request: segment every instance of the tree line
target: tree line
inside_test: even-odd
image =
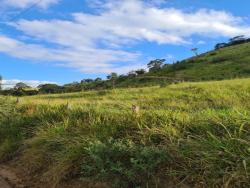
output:
[[[171,64],[167,64],[165,59],[156,59],[151,61],[147,65],[147,70],[141,69],[131,71],[126,74],[122,74],[120,75],[114,72],[110,73],[105,79],[99,78],[100,77],[93,79],[89,78],[80,80],[82,81],[65,84],[61,86],[56,84],[42,84],[35,88],[33,88],[26,84],[22,82],[18,83],[12,88],[6,89],[2,89],[2,78],[0,75],[0,94],[5,95],[23,96],[27,95],[48,94],[62,93],[77,92],[87,90],[94,90],[109,89],[117,87],[134,87],[147,86],[164,83],[165,85],[166,80],[164,76],[165,75],[172,77],[172,81],[171,79],[167,81],[172,83],[178,80],[186,80],[193,81],[195,78],[177,78],[176,71],[187,69],[194,64],[195,60],[191,59],[187,60],[178,61]],[[215,50],[229,46],[250,42],[250,38],[241,35],[232,38],[226,43],[219,43],[215,45]],[[193,48],[192,50],[197,57],[198,54],[198,48]]]
[[[215,49],[218,49],[230,46],[241,44],[245,43],[250,42],[250,38],[248,38],[243,35],[240,35],[229,39],[229,41],[228,42],[220,43],[219,43],[215,45]]]
[[[27,84],[22,82],[17,83],[13,88],[5,89],[1,89],[1,81],[0,82],[0,94],[4,95],[23,96],[29,95],[46,94],[64,93],[73,92],[77,92],[87,90],[104,89],[108,89],[116,87],[119,83],[127,81],[137,77],[142,78],[144,74],[150,73],[154,73],[164,68],[168,64],[165,64],[166,59],[157,59],[150,61],[147,65],[148,71],[144,69],[140,69],[133,71],[131,71],[126,74],[118,75],[117,73],[113,72],[108,75],[107,75],[106,79],[99,78],[99,77],[95,79],[89,79],[91,78],[84,79],[79,82],[75,82],[66,84],[61,86],[56,84],[42,84],[38,86],[35,88],[33,88]],[[124,87],[128,86],[125,83]],[[0,75],[0,81],[2,78]]]

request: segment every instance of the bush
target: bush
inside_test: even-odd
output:
[[[91,177],[100,178],[113,179],[115,183],[114,187],[134,187],[142,185],[147,183],[156,175],[162,164],[166,163],[170,158],[167,152],[164,148],[161,148],[153,146],[147,146],[137,145],[133,142],[129,140],[116,140],[110,139],[108,142],[104,143],[98,141],[91,144],[89,146],[87,149],[87,153],[90,161],[82,166],[82,171],[83,177],[89,176]]]
[[[217,63],[221,63],[228,60],[228,58],[226,57],[216,57],[218,58],[213,58],[211,61],[211,63],[215,63],[213,64]]]

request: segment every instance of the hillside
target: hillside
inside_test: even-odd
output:
[[[0,100],[0,161],[4,162],[16,170],[27,183],[28,187],[75,187],[90,187],[97,188],[120,187],[124,188],[143,187],[186,187],[237,187],[246,188],[250,186],[249,174],[250,152],[250,129],[249,125],[250,117],[250,86],[250,79],[234,79],[236,80],[201,82],[189,82],[170,85],[163,87],[156,86],[152,87],[93,91],[63,94],[43,95],[20,97],[18,102],[15,97],[5,97]],[[138,106],[138,110],[131,110],[132,105]]]
[[[240,44],[219,49],[207,52],[196,57],[194,57],[172,64],[165,66],[160,70],[156,72],[150,73],[131,78],[123,79],[118,78],[116,86],[127,87],[125,86],[148,85],[158,85],[164,83],[170,83],[183,80],[188,81],[216,80],[220,80],[236,78],[242,78],[250,76],[250,43]]]
[[[84,79],[79,82],[74,82],[61,86],[54,84],[48,84],[40,85],[38,89],[29,89],[17,87],[14,89],[4,90],[0,91],[0,94],[5,95],[12,95],[17,96],[32,95],[54,93],[66,93],[90,90],[98,90],[116,88],[129,88],[136,87],[155,86],[159,85],[164,86],[174,83],[177,83],[185,81],[198,81],[221,80],[239,78],[246,78],[250,76],[250,43],[248,41],[242,44],[237,44],[232,46],[228,46],[215,50],[172,64],[164,64],[156,70],[147,72],[142,69],[130,72],[124,75],[118,75],[114,72],[107,76],[108,80],[102,80],[101,78],[91,79]]]
[[[184,77],[196,80],[217,80],[234,78],[239,77],[246,77],[250,76],[250,43],[241,44],[227,47],[212,51],[202,54],[197,57],[190,58],[181,62],[166,68],[161,71],[156,74],[158,75],[173,75],[178,78]]]

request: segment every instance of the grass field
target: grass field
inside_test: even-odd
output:
[[[194,80],[221,80],[240,77],[249,77],[250,69],[250,63],[249,65],[250,58],[249,54],[250,50],[250,43],[243,44],[237,45],[223,48],[205,53],[199,55],[183,61],[178,64],[173,65],[169,65],[169,67],[160,71],[154,74],[164,76],[170,75],[169,76],[180,78],[184,77],[191,78]]]
[[[206,52],[181,61],[173,63],[166,61],[166,66],[159,70],[154,72],[149,72],[141,75],[124,78],[125,77],[118,78],[115,83],[116,87],[137,87],[157,85],[167,83],[172,83],[184,80],[187,81],[204,81],[219,80],[243,78],[249,77],[250,73],[250,63],[249,65],[250,57],[250,42],[246,43],[240,44]],[[107,80],[106,85],[107,83],[111,89],[112,82]]]
[[[0,160],[5,161],[18,160],[18,165],[36,177],[52,186],[59,186],[61,182],[73,179],[79,180],[84,185],[95,187],[97,182],[99,187],[165,187],[174,185],[178,187],[250,187],[250,79],[236,79],[223,81],[188,83],[181,83],[164,87],[158,86],[132,89],[119,89],[65,94],[41,95],[30,97],[21,97],[18,101],[13,97],[2,97],[0,101]],[[132,105],[140,107],[135,112],[131,109]]]

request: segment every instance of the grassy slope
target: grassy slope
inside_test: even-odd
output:
[[[17,155],[21,167],[28,170],[31,175],[52,185],[58,185],[63,181],[75,178],[80,178],[84,186],[96,187],[91,182],[107,182],[99,184],[99,187],[134,187],[139,186],[144,187],[165,186],[170,182],[175,184],[179,183],[179,188],[183,184],[193,187],[249,187],[250,163],[250,78],[224,81],[196,83],[184,83],[162,87],[152,87],[133,89],[122,89],[103,91],[95,91],[57,95],[45,95],[20,98],[19,104],[15,109],[9,105],[9,111],[13,111],[6,117],[0,117],[0,160],[9,160]],[[132,103],[140,106],[140,115],[133,114],[131,110]]]
[[[243,44],[224,48],[214,51],[212,51],[190,59],[186,62],[192,62],[189,68],[182,70],[176,71],[176,75],[191,77],[197,79],[204,79],[208,80],[215,79],[225,79],[239,77],[248,77],[250,74],[250,43]]]
[[[250,43],[243,44],[232,46],[209,52],[202,54],[197,57],[193,57],[189,59],[181,61],[180,63],[174,65],[170,65],[162,70],[155,73],[148,73],[144,75],[140,76],[136,78],[130,78],[123,80],[118,80],[116,86],[119,87],[137,86],[150,85],[158,85],[163,83],[165,79],[153,78],[141,78],[151,76],[162,77],[171,77],[170,82],[173,82],[175,80],[189,80],[193,81],[210,80],[219,80],[235,78],[250,77]]]

